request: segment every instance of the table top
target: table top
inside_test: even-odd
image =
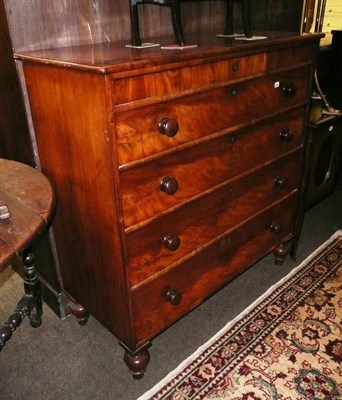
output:
[[[44,175],[35,169],[22,163],[17,162],[0,158],[0,272],[10,263],[12,259],[18,255],[47,227],[51,220],[55,203],[54,192],[50,183]]]

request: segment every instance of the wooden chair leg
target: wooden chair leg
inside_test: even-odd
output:
[[[172,20],[173,28],[177,44],[180,46],[184,46],[185,44],[185,40],[183,31],[182,27],[180,11],[180,5],[179,0],[173,0],[171,4],[171,8]]]
[[[224,31],[224,35],[232,35],[234,34],[233,21],[234,3],[234,0],[227,0],[226,20],[225,30]]]
[[[251,26],[251,19],[250,4],[250,0],[243,0],[242,3],[242,21],[244,33],[247,38],[251,38],[253,36]]]
[[[252,38],[251,21],[251,13],[250,0],[241,0],[241,12],[243,29],[244,33],[247,38]],[[227,0],[226,24],[224,32],[225,35],[234,35],[234,0]]]
[[[142,45],[140,35],[139,26],[138,5],[135,0],[131,0],[130,3],[130,8],[131,28],[131,45],[134,46],[140,46]]]

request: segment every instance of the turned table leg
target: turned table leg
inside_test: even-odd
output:
[[[24,251],[22,257],[24,265],[24,288],[25,294],[18,303],[15,312],[9,317],[7,321],[0,329],[0,351],[5,345],[7,341],[11,338],[14,331],[18,328],[25,316],[29,317],[31,327],[39,327],[42,322],[42,302],[40,286],[35,266],[35,260],[30,248]]]
[[[31,249],[24,250],[23,257],[22,256],[24,267],[24,286],[25,294],[21,301],[24,307],[28,306],[27,307],[28,316],[32,327],[39,327],[42,322],[42,301],[40,285],[38,278],[37,273],[35,266],[35,259]]]

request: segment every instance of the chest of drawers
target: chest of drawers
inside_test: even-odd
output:
[[[58,260],[62,272],[65,294],[83,306],[115,334],[125,349],[125,361],[135,377],[142,377],[149,359],[148,348],[153,337],[187,313],[241,272],[273,250],[280,264],[297,237],[301,211],[301,194],[306,117],[320,35],[299,36],[279,33],[257,42],[243,42],[215,38],[209,43],[197,37],[198,48],[179,51],[154,49],[134,50],[115,44],[74,47],[15,55],[24,77],[34,130],[35,143],[41,167],[55,187],[58,205],[53,229]]]

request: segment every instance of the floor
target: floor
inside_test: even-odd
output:
[[[97,321],[91,317],[87,325],[82,327],[72,317],[61,321],[48,307],[44,307],[43,325],[37,329],[32,329],[26,320],[3,349],[0,355],[0,400],[7,400],[85,400],[89,399],[96,400],[134,400],[155,384],[237,315],[241,312],[273,284],[277,282],[336,231],[342,228],[342,186],[340,182],[334,194],[309,210],[306,214],[296,260],[288,259],[283,266],[274,266],[273,255],[267,256],[237,278],[195,310],[156,338],[150,350],[151,358],[145,377],[139,381],[134,380],[130,375],[123,361],[123,351],[115,338]],[[0,310],[1,322],[4,322],[22,293],[21,280],[8,268],[0,277]]]

